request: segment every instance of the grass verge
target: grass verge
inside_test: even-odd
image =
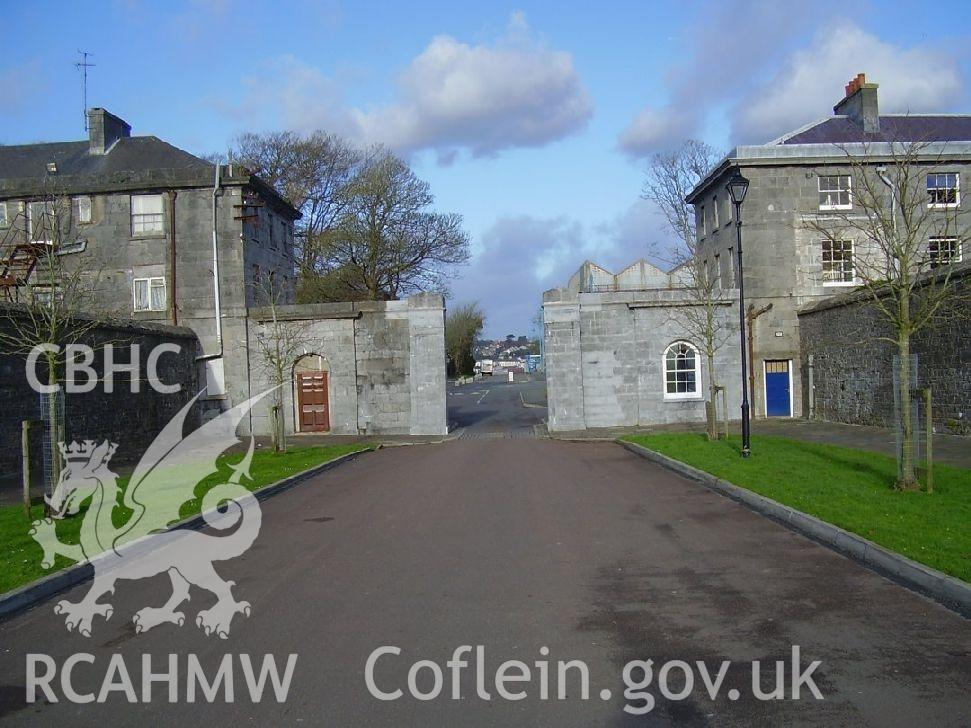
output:
[[[703,434],[632,435],[624,438],[781,503],[814,516],[964,581],[971,581],[971,470],[935,464],[934,493],[894,491],[891,486],[896,476],[895,459],[884,455],[837,446],[760,435],[748,460],[741,459],[739,438],[710,443]]]
[[[0,542],[3,546],[0,555],[0,594],[4,593],[67,567],[75,563],[59,555],[52,569],[41,569],[42,550],[28,534],[31,524],[25,516],[22,505],[0,507]],[[254,453],[250,471],[251,479],[242,483],[252,492],[315,466],[323,464],[344,455],[369,449],[362,445],[334,445],[317,447],[293,448],[284,454],[262,451]],[[195,489],[195,497],[182,504],[179,517],[186,518],[200,513],[202,495],[213,486],[227,481],[232,472],[229,465],[239,461],[241,456],[237,453],[222,456],[218,461],[219,471],[201,481]],[[57,523],[57,533],[60,540],[66,543],[78,543],[80,530],[86,506],[80,513]],[[114,523],[119,526],[124,525],[132,512],[120,505],[120,501],[112,513]],[[43,518],[43,503],[38,498],[30,510],[32,519]],[[128,478],[118,478],[118,485],[122,492],[127,486]]]

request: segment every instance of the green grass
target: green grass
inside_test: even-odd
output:
[[[22,505],[0,507],[0,542],[3,546],[0,556],[0,593],[6,592],[67,567],[74,563],[59,555],[52,569],[41,569],[42,550],[28,533],[31,526],[24,513]],[[250,469],[251,479],[242,483],[252,492],[302,471],[350,453],[366,450],[367,446],[357,444],[298,448],[290,449],[287,453],[255,452]],[[195,497],[182,504],[179,514],[183,519],[200,513],[201,497],[214,485],[227,482],[231,472],[229,465],[240,460],[240,454],[222,456],[218,462],[219,471],[201,481],[195,490]],[[77,543],[85,507],[80,512],[57,523],[57,533],[60,540],[66,543]],[[119,505],[113,510],[113,520],[117,526],[123,525],[132,512],[120,505],[119,496]],[[43,502],[38,499],[31,509],[32,520],[43,517]],[[123,491],[127,484],[128,478],[119,478],[118,485]]]
[[[936,464],[934,470],[934,493],[897,491],[892,488],[896,473],[895,460],[889,456],[842,447],[767,436],[758,437],[749,460],[742,460],[738,438],[710,443],[704,435],[688,434],[631,435],[625,439],[688,464],[730,482],[821,519],[952,576],[971,582],[971,470]]]

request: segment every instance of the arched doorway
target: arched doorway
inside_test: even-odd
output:
[[[296,410],[295,417],[297,432],[330,432],[329,363],[322,357],[314,353],[299,358],[294,365],[294,378]]]

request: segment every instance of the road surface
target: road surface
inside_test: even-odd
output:
[[[545,403],[545,381],[533,379],[526,381],[509,383],[503,373],[465,385],[448,387],[447,392],[448,417],[450,430],[459,432],[463,438],[472,438],[533,437],[545,422],[547,411],[545,406],[537,406],[537,403]]]
[[[194,625],[196,612],[214,603],[209,593],[193,590],[184,628],[168,625],[137,635],[130,620],[137,609],[164,603],[171,589],[167,577],[118,584],[111,621],[96,620],[91,638],[67,632],[51,601],[0,624],[0,724],[93,726],[140,725],[464,725],[790,725],[957,726],[971,723],[971,627],[967,620],[810,541],[610,443],[574,443],[511,437],[381,449],[311,479],[263,503],[263,528],[253,547],[239,558],[215,564],[222,577],[236,581],[235,596],[252,604],[250,617],[236,616],[228,640],[207,637]],[[95,663],[77,662],[68,685],[79,694],[97,694],[112,677],[109,660],[122,660],[140,701],[145,655],[155,673],[167,670],[167,655],[176,655],[176,703],[167,703],[167,684],[154,683],[151,703],[129,704],[123,687],[107,694],[105,704],[67,703],[60,677],[69,656],[87,652]],[[825,699],[817,701],[805,686],[799,700],[762,701],[752,696],[751,661],[760,660],[766,689],[777,660],[785,662],[787,694],[793,645],[800,649],[800,672],[820,660],[811,677]],[[239,654],[259,663],[271,654],[282,668],[290,654],[298,655],[285,703],[275,702],[269,689],[257,705],[250,699]],[[234,666],[235,701],[185,702],[189,654],[212,680],[227,653]],[[29,653],[49,656],[59,671],[51,686],[58,703],[25,703],[26,660]],[[623,708],[645,706],[645,700],[624,697],[624,665],[632,660],[653,660],[651,713],[634,717]],[[432,660],[443,675],[442,694],[427,701],[411,697],[407,672],[418,660]],[[693,671],[694,686],[682,699],[666,699],[660,689],[662,664],[684,660]],[[505,683],[507,692],[526,691],[525,700],[501,700],[495,686],[497,669],[505,660],[523,660],[532,673],[530,682]],[[450,659],[460,646],[483,646],[483,689],[492,699],[477,697],[476,656],[465,654],[454,700]],[[365,678],[369,656],[385,645],[401,651],[378,656],[373,686],[386,693],[403,690],[399,699],[382,701],[369,692]],[[697,661],[715,678],[722,660],[731,661],[715,700],[708,696]],[[580,667],[573,666],[559,681],[557,662],[584,661],[590,696],[582,700]],[[664,672],[665,691],[675,695],[685,682],[676,662]],[[416,667],[415,689],[432,692],[435,669],[428,665]],[[542,700],[540,666],[546,661],[549,692]],[[77,602],[88,589],[84,584],[62,596]]]

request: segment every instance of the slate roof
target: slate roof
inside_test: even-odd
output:
[[[17,179],[44,178],[47,173],[47,163],[56,162],[58,175],[85,176],[102,176],[126,172],[147,172],[161,169],[202,171],[214,169],[211,164],[154,136],[122,137],[103,155],[88,154],[89,141],[60,142],[10,146],[0,146],[0,179]]]
[[[813,144],[841,144],[869,142],[946,142],[971,141],[971,115],[880,115],[880,132],[873,134],[863,133],[862,128],[845,116],[829,117],[781,138],[778,143],[784,145]]]
[[[214,165],[154,136],[121,137],[103,154],[89,154],[89,140],[4,146],[0,146],[0,199],[33,195],[47,190],[48,177],[47,164],[56,162],[60,193],[71,194],[107,191],[213,185]],[[256,188],[286,214],[296,220],[302,216],[289,202],[259,177],[240,167],[234,168],[224,166],[225,174],[232,170],[233,177],[223,176],[223,184],[246,184]]]

